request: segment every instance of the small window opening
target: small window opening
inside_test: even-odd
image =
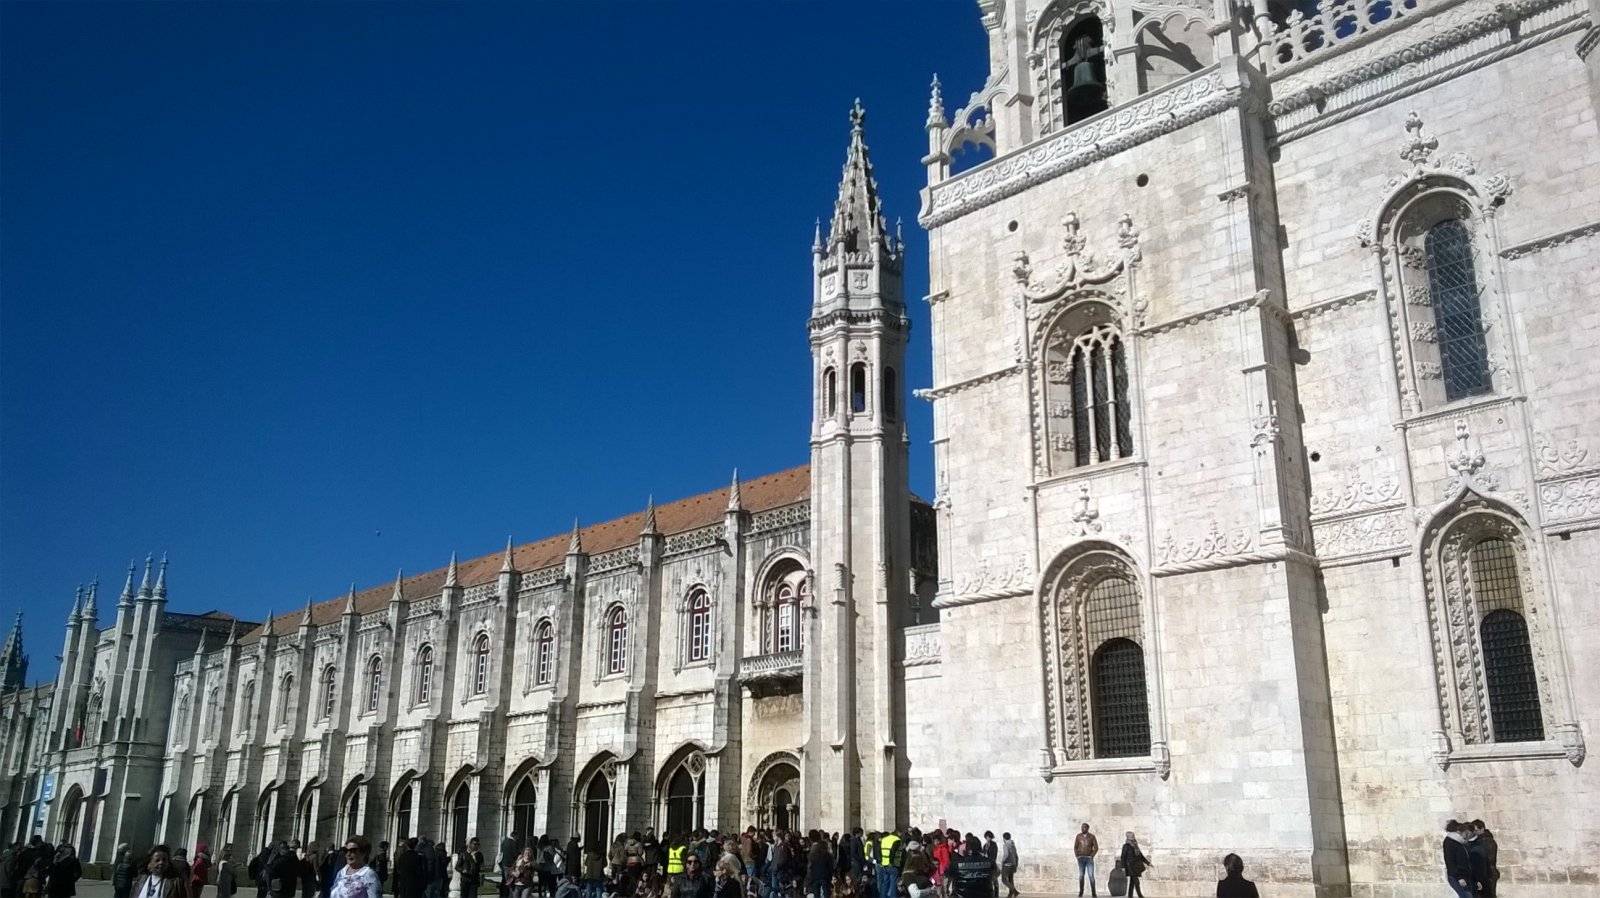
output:
[[[1091,16],[1076,25],[1064,38],[1061,50],[1062,62],[1062,85],[1065,119],[1068,126],[1108,109],[1104,53],[1103,28],[1098,17]]]
[[[882,401],[885,418],[892,421],[897,413],[897,378],[895,370],[891,368],[885,368],[883,375],[883,394]]]
[[[865,364],[857,362],[851,369],[851,409],[853,413],[862,413],[866,412],[867,394],[867,377]]]
[[[837,391],[836,382],[836,371],[830,367],[825,370],[823,376],[823,395],[822,400],[823,414],[824,418],[831,418],[837,415],[836,400]]]

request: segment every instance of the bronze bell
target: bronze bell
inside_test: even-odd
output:
[[[1089,60],[1073,65],[1071,82],[1066,91],[1066,97],[1069,105],[1076,108],[1098,105],[1104,107],[1106,88],[1095,61]]]

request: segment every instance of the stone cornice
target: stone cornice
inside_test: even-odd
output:
[[[1294,320],[1303,320],[1317,317],[1341,309],[1353,307],[1376,298],[1376,292],[1370,289],[1321,301],[1291,310],[1290,317]]]
[[[1499,254],[1505,259],[1518,259],[1541,252],[1547,249],[1565,245],[1600,234],[1600,221],[1596,221],[1505,248]]]
[[[1226,71],[1220,66],[1214,66],[1144,95],[1067,130],[1056,133],[929,188],[919,221],[926,229],[936,227],[1070,171],[1084,167],[1241,104],[1244,93],[1237,71]]]
[[[1585,33],[1576,46],[1576,52],[1580,59],[1586,60],[1596,47],[1600,45],[1600,26],[1589,24]]]
[[[1014,364],[1008,367],[940,387],[914,390],[913,395],[918,398],[931,401],[939,400],[976,387],[1003,380],[1022,372],[1024,365]]]

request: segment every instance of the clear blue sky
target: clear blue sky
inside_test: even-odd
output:
[[[975,2],[471,3],[445,5],[246,3],[0,3],[0,622],[23,608],[32,679],[51,678],[75,584],[100,578],[102,624],[109,622],[129,557],[170,552],[170,609],[262,615],[443,564],[453,549],[467,557],[564,531],[576,514],[590,523],[724,484],[735,464],[749,477],[806,462],[810,389],[806,339],[813,220],[830,214],[856,95],[868,109],[867,134],[889,215],[906,218],[908,303],[915,323],[907,386],[929,385],[925,235],[915,226],[929,76],[939,72],[952,110],[984,78],[984,38]],[[913,488],[931,495],[930,414],[912,402]]]

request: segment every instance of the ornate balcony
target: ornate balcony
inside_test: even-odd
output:
[[[758,697],[799,692],[803,681],[802,654],[801,650],[794,650],[746,657],[740,660],[739,681],[754,697]]]

